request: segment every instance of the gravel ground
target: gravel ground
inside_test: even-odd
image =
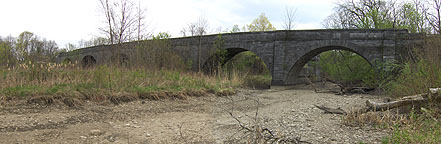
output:
[[[351,127],[343,125],[341,121],[341,115],[325,114],[313,105],[323,105],[345,109],[349,109],[354,106],[363,104],[367,99],[380,100],[378,96],[357,94],[345,96],[323,93],[316,93],[306,86],[297,86],[293,89],[286,87],[277,87],[267,90],[239,90],[238,94],[230,96],[220,97],[209,95],[201,97],[192,97],[186,100],[135,101],[116,105],[107,103],[103,104],[87,102],[81,106],[71,108],[64,106],[41,106],[21,104],[14,106],[0,105],[0,143],[244,143],[251,141],[237,121],[241,121],[244,126],[251,128],[256,125],[269,130],[277,137],[295,138],[310,143],[380,143],[382,137],[386,135],[387,131],[370,127]]]

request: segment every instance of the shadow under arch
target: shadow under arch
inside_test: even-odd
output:
[[[305,65],[315,57],[324,52],[334,50],[342,50],[351,52],[356,54],[364,59],[371,67],[373,66],[372,62],[368,59],[362,54],[353,49],[342,46],[326,46],[318,48],[317,48],[310,51],[300,57],[294,64],[289,71],[286,79],[287,84],[297,84],[303,82],[302,80],[301,82],[299,75]]]
[[[242,52],[248,51],[248,50],[241,48],[230,48],[226,49],[218,50],[211,55],[203,64],[202,67],[202,69],[205,74],[214,74],[218,73],[219,68],[220,68],[226,64],[226,62],[227,62],[233,58],[233,57]]]
[[[248,51],[251,52],[260,58],[257,54],[253,52],[243,48],[229,48],[225,49],[219,50],[215,52],[203,63],[202,68],[203,72],[207,74],[215,74],[219,68],[222,68],[226,63],[232,59],[237,55],[240,53]],[[263,60],[262,60],[265,64],[266,65],[267,65]]]
[[[94,66],[96,63],[96,59],[91,55],[87,55],[85,56],[84,56],[81,62],[83,68],[88,68]]]
[[[271,83],[272,76],[270,72],[269,68],[266,62],[257,54],[252,51],[242,48],[228,48],[216,52],[209,57],[204,63],[202,67],[203,72],[207,74],[212,75],[220,74],[229,78],[235,76],[246,81],[246,84],[255,88],[269,88]],[[264,83],[256,82],[259,80],[263,81],[268,80]]]

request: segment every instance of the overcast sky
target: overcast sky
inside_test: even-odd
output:
[[[189,23],[194,22],[200,17],[205,17],[208,21],[210,31],[214,32],[219,27],[231,29],[234,24],[238,24],[241,28],[244,24],[248,24],[262,13],[266,15],[272,24],[278,29],[284,29],[282,27],[286,6],[297,9],[295,24],[295,29],[316,29],[321,28],[321,23],[326,17],[332,13],[336,0],[140,0],[141,5],[147,9],[147,22],[149,25],[148,29],[156,34],[159,32],[168,32],[174,37],[181,37],[180,30]],[[94,37],[103,35],[99,32],[98,28],[103,26],[104,17],[99,12],[98,0],[0,0],[0,36],[4,37],[10,35],[16,37],[23,31],[29,31],[35,34],[50,40],[55,40],[61,49],[68,43],[76,43],[82,39],[88,40]]]

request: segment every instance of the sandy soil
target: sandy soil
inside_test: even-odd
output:
[[[246,142],[247,140],[237,121],[229,115],[231,111],[234,116],[247,125],[255,119],[257,109],[260,126],[270,129],[274,134],[292,137],[298,137],[303,141],[314,143],[380,143],[381,139],[388,132],[368,127],[349,127],[341,124],[341,115],[325,114],[313,105],[324,105],[346,109],[358,105],[362,105],[368,99],[380,100],[377,96],[357,94],[346,96],[322,93],[317,93],[304,86],[298,86],[294,89],[287,89],[287,87],[280,87],[267,90],[239,90],[238,94],[231,96],[219,97],[212,95],[201,97],[194,97],[184,100],[135,101],[118,105],[110,104],[100,104],[89,102],[79,107],[71,108],[64,106],[38,106],[34,105],[0,106],[0,143],[235,143]]]

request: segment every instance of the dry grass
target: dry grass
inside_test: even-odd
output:
[[[431,109],[421,108],[417,110],[413,110],[407,114],[399,114],[393,111],[373,112],[362,113],[361,111],[356,109],[346,115],[342,117],[344,124],[352,126],[367,126],[365,125],[376,126],[382,129],[387,129],[391,131],[390,135],[385,136],[382,141],[382,143],[441,143],[441,121],[439,121],[440,115],[439,109]]]
[[[183,70],[151,70],[143,68],[138,68],[109,66],[105,65],[86,69],[81,68],[77,63],[71,64],[37,63],[28,62],[15,67],[5,68],[0,70],[0,97],[5,101],[15,99],[29,99],[28,102],[35,103],[50,104],[58,101],[66,103],[74,103],[79,100],[105,101],[106,100],[116,103],[138,99],[158,99],[169,98],[184,99],[188,96],[201,96],[210,93],[221,95],[228,95],[234,93],[234,88],[240,86],[242,82],[237,74],[229,78],[217,76],[209,76],[199,73],[188,72]],[[69,100],[65,100],[66,97],[72,98]],[[76,104],[67,104],[71,106]]]
[[[384,138],[382,143],[441,143],[441,131],[440,110],[438,107],[437,109],[431,108],[432,109],[421,108],[421,112],[417,114],[415,113],[410,113],[408,117],[408,122],[404,125],[398,125],[392,128],[392,132],[390,136]]]
[[[390,92],[391,96],[400,97],[407,95],[411,95],[425,93],[429,93],[429,88],[437,88],[441,87],[441,36],[437,35],[427,37],[419,47],[415,47],[414,53],[412,53],[411,58],[405,65],[401,73],[395,81],[390,83],[391,88]],[[393,133],[384,139],[383,143],[441,143],[441,123],[439,120],[441,117],[441,104],[439,99],[435,99],[440,96],[435,96],[429,95],[429,102],[424,105],[416,107],[414,111],[407,115],[406,123],[392,127]]]
[[[398,113],[398,110],[391,110],[379,112],[365,112],[359,107],[353,107],[347,114],[347,115],[342,116],[342,123],[349,126],[376,126],[384,128],[389,128],[393,126],[406,124],[409,123],[409,119],[407,115]]]

